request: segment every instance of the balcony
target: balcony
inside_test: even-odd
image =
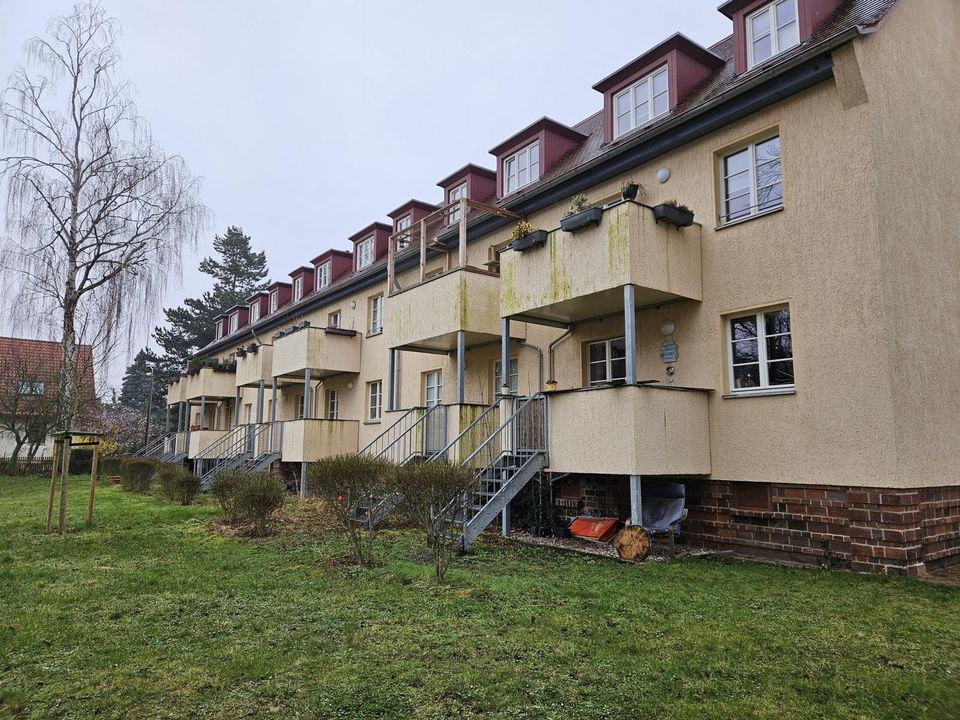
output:
[[[587,473],[625,475],[701,475],[711,473],[708,408],[708,391],[656,385],[622,385],[549,393],[549,468],[551,472]]]
[[[179,378],[167,386],[167,391],[166,393],[168,405],[174,405],[184,401],[183,394],[183,378]]]
[[[181,377],[178,383],[181,387],[181,395],[180,400],[187,402],[204,398],[234,398],[236,391],[235,372],[218,370],[208,367],[204,367]]]
[[[314,378],[340,373],[358,373],[360,369],[360,339],[355,331],[336,328],[324,328],[306,327],[286,334],[276,339],[273,347],[272,358],[272,374],[277,377],[302,378],[305,370],[309,369]]]
[[[450,351],[457,347],[457,331],[465,331],[467,346],[493,341],[500,338],[499,294],[500,278],[496,274],[474,268],[461,268],[433,277],[408,289],[389,295],[386,300],[386,313],[390,320],[386,327],[388,347],[413,350]]]
[[[269,386],[272,380],[272,369],[273,347],[268,345],[255,346],[256,351],[247,350],[246,354],[237,358],[236,387],[250,387],[257,386],[262,382]]]
[[[355,454],[358,450],[359,422],[350,420],[305,419],[283,422],[281,453],[283,462],[312,462],[322,458],[340,454]]]
[[[631,201],[624,201],[605,209],[598,226],[579,230],[576,234],[556,230],[550,233],[546,245],[523,253],[510,249],[500,255],[501,288],[500,316],[548,324],[566,324],[623,311],[623,287],[631,283],[636,288],[635,305],[642,306],[677,299],[702,300],[701,267],[701,227],[697,224],[679,229],[664,223],[658,224],[650,207]]]
[[[192,459],[225,436],[230,431],[226,430],[197,430],[189,433],[188,457]]]

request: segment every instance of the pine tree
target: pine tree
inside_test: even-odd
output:
[[[155,329],[154,336],[164,353],[163,360],[167,366],[181,370],[191,355],[214,339],[213,318],[232,306],[243,303],[254,293],[267,287],[267,264],[265,251],[253,252],[250,238],[238,226],[229,226],[224,236],[215,236],[213,245],[216,257],[207,257],[201,260],[199,269],[214,279],[213,289],[204,293],[200,298],[187,298],[180,307],[164,309],[166,325]]]

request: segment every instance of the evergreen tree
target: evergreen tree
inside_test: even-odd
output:
[[[267,286],[267,264],[265,251],[253,252],[250,238],[238,226],[230,226],[223,236],[216,236],[213,244],[216,257],[207,257],[201,260],[199,269],[214,279],[213,291],[204,292],[200,298],[187,298],[180,307],[164,309],[166,325],[155,329],[154,336],[164,353],[163,360],[168,367],[181,370],[191,355],[214,339],[213,318],[232,306],[244,303],[249,296]]]
[[[130,411],[130,418],[136,418],[136,429],[130,429],[140,440],[141,445],[147,413],[147,405],[150,400],[150,386],[153,385],[151,416],[151,438],[159,437],[163,430],[165,419],[166,385],[176,377],[178,372],[171,373],[170,368],[161,357],[148,348],[144,348],[137,353],[132,364],[127,369],[123,378],[119,398],[115,398],[115,404]]]

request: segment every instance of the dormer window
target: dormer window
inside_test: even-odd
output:
[[[407,215],[396,221],[396,233],[404,232],[410,228],[412,221],[412,215]],[[397,250],[402,250],[409,246],[409,240],[402,240],[397,242]]]
[[[229,333],[231,334],[237,331],[238,325],[238,313],[235,313],[229,316]]]
[[[529,145],[516,153],[505,159],[503,164],[504,178],[503,194],[507,195],[525,186],[538,180],[540,176],[540,145],[538,141]]]
[[[617,94],[614,99],[615,119],[615,138],[645,124],[669,110],[668,68],[664,66]]]
[[[374,262],[374,237],[372,236],[357,243],[356,248],[356,270],[360,270],[369,266]]]
[[[799,28],[797,16],[797,0],[778,0],[745,17],[747,37],[747,67],[751,68],[792,47],[799,43]]]
[[[216,324],[216,334],[218,339],[224,337],[224,320],[219,320]]]
[[[269,308],[271,314],[277,311],[278,305],[278,291],[275,290],[270,293]]]
[[[317,276],[316,286],[318,290],[325,288],[331,283],[331,262],[327,261],[321,265],[317,266],[316,272]]]
[[[258,300],[250,304],[249,308],[250,318],[250,322],[253,323],[258,321],[260,317],[260,303],[259,298]]]
[[[448,198],[448,203],[454,203],[467,196],[467,184],[463,183],[449,191]],[[449,210],[448,222],[451,224],[458,222],[460,217],[460,213],[459,204]]]
[[[302,276],[299,276],[294,279],[293,290],[294,295],[293,299],[295,303],[302,298],[303,294],[303,280]]]

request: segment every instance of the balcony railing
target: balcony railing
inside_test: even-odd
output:
[[[493,272],[496,267],[496,257],[491,255],[484,267],[472,267],[468,264],[467,241],[467,229],[470,222],[486,213],[521,220],[522,215],[491,205],[464,198],[445,205],[408,228],[391,235],[388,245],[388,295],[431,280],[427,273],[427,263],[430,258],[440,255],[444,257],[443,271],[469,268],[476,271]],[[402,287],[397,275],[397,263],[416,259],[420,268],[411,281],[407,281]]]
[[[356,331],[333,328],[304,327],[298,329],[290,330],[275,339],[272,356],[272,375],[279,377],[293,377],[300,378],[307,369],[311,370],[313,378],[339,373],[358,373],[360,369],[360,340]]]
[[[207,366],[183,376],[168,388],[168,402],[177,402],[198,400],[203,397],[212,398],[233,398],[236,390],[235,377],[235,372],[218,371]],[[175,400],[170,399],[175,396]]]
[[[261,382],[269,385],[272,379],[272,369],[273,347],[269,345],[254,345],[244,350],[242,355],[237,357],[237,368],[235,381],[237,387],[248,387],[257,386]]]
[[[354,454],[358,452],[359,422],[352,420],[304,419],[283,422],[281,444],[282,462],[312,462],[325,457],[342,454]]]

